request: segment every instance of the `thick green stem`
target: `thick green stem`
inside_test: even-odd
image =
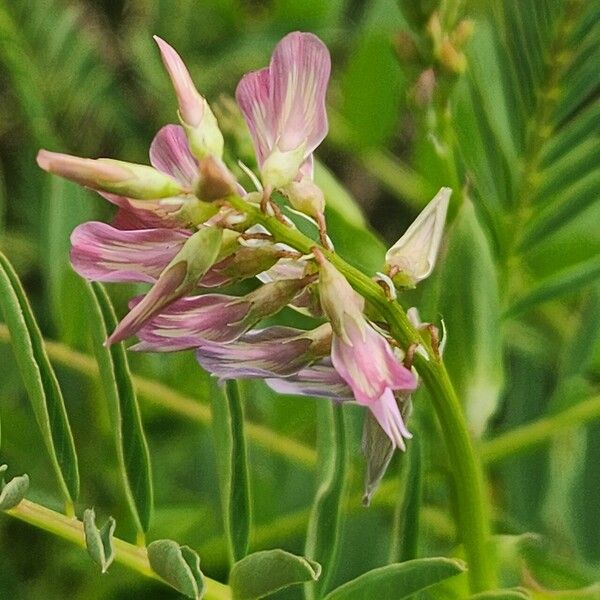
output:
[[[83,548],[86,547],[82,522],[74,518],[66,516],[28,500],[22,500],[17,506],[5,512],[9,515],[45,531],[58,536]],[[114,539],[115,561],[149,578],[163,581],[150,567],[146,550],[142,548],[119,539]],[[205,600],[231,600],[231,591],[229,587],[205,576],[206,588]]]
[[[459,523],[469,567],[469,574],[472,591],[477,592],[493,588],[495,584],[495,569],[487,544],[490,533],[487,501],[481,466],[471,441],[460,403],[443,364],[432,351],[430,346],[413,327],[399,303],[390,301],[376,283],[366,275],[346,262],[336,254],[321,248],[324,255],[347,279],[357,292],[376,308],[389,325],[391,334],[405,348],[417,342],[428,350],[429,359],[416,354],[415,365],[425,384],[431,393],[433,404],[439,420],[447,448],[450,467],[453,473],[458,499]],[[296,230],[265,214],[239,197],[232,197],[228,200],[232,206],[269,230],[276,241],[285,243],[306,254],[310,253],[317,243]]]

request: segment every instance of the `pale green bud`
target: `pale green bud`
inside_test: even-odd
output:
[[[261,172],[263,184],[268,188],[278,189],[286,186],[294,180],[298,173],[300,166],[304,160],[304,144],[293,150],[283,152],[276,147],[266,159],[261,168]]]

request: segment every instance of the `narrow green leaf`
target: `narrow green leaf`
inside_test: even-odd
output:
[[[155,572],[175,589],[189,598],[196,600],[200,600],[205,593],[205,584],[204,577],[200,569],[200,560],[196,552],[187,546],[182,546],[171,540],[158,540],[151,543],[147,548],[150,565]]]
[[[69,507],[76,500],[79,492],[79,478],[76,453],[72,434],[59,384],[44,347],[41,333],[19,280],[11,265],[4,255],[0,252],[0,299],[7,327],[10,331],[13,350],[39,426],[62,492]]]
[[[334,406],[331,402],[320,401],[317,408],[317,446],[319,469],[319,482],[309,521],[305,549],[305,555],[323,566],[322,575],[318,582],[309,583],[305,587],[306,600],[314,600],[323,596],[335,571],[339,550],[339,542],[341,531],[342,503],[345,490],[348,458],[346,454],[346,438],[343,406]]]
[[[398,500],[392,533],[392,543],[390,549],[389,563],[404,562],[417,558],[422,489],[421,454],[419,439],[415,438],[409,442],[408,451],[408,465],[403,465],[407,472],[405,477],[401,479],[403,487],[402,492]]]
[[[114,518],[110,517],[102,528],[98,529],[95,522],[95,511],[92,509],[85,509],[83,517],[83,526],[87,550],[92,559],[101,567],[102,573],[107,572],[115,557],[115,551],[113,545],[113,537],[116,526],[116,522]]]
[[[444,358],[459,396],[462,400],[472,432],[478,436],[482,435],[490,418],[496,410],[503,383],[503,352],[500,325],[500,306],[497,270],[490,248],[490,242],[470,201],[466,199],[450,230],[447,254],[442,262],[438,277],[440,291],[437,309],[424,316],[434,319],[441,314],[450,333],[444,353]]]
[[[321,566],[315,562],[300,556],[295,555],[280,549],[273,549],[250,554],[234,565],[231,571],[229,583],[232,589],[234,600],[257,600],[286,587],[305,582],[318,580],[321,572]]]
[[[247,454],[245,441],[243,408],[237,381],[226,381],[224,394],[213,394],[212,408],[213,412],[213,424],[219,468],[224,521],[229,547],[230,558],[233,564],[243,558],[247,553],[249,542],[251,515]]]
[[[91,308],[90,330],[92,335],[94,350],[100,370],[102,383],[110,411],[116,438],[116,446],[120,468],[130,509],[138,529],[142,533],[147,531],[150,523],[153,507],[153,490],[149,451],[144,431],[137,399],[132,382],[125,350],[122,343],[114,344],[108,348],[104,346],[104,341],[117,325],[117,320],[110,300],[103,286],[98,283],[87,283]]]
[[[339,587],[326,596],[325,600],[398,600],[402,600],[411,596],[416,593],[427,589],[449,578],[466,571],[466,566],[461,561],[439,557],[420,559],[398,564],[390,565],[372,570]]]
[[[0,510],[7,510],[13,508],[19,504],[26,494],[29,487],[29,476],[26,474],[12,478],[7,484],[3,484],[0,480]],[[0,474],[4,469],[0,468]]]
[[[523,588],[513,588],[515,589],[495,590],[481,593],[471,596],[469,600],[529,600],[531,597],[528,591]]]
[[[560,297],[566,294],[571,294],[583,287],[597,282],[600,277],[600,258],[594,257],[592,259],[563,270],[538,283],[534,289],[521,298],[517,298],[505,313],[505,316],[514,317],[541,303]]]

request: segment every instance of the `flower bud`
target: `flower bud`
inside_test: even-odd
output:
[[[164,65],[170,77],[178,99],[180,119],[188,137],[191,151],[196,158],[200,159],[208,155],[212,155],[221,158],[223,151],[224,141],[216,119],[207,102],[196,90],[188,70],[177,52],[166,42],[157,36],[153,36],[159,47]]]
[[[201,200],[208,201],[212,201],[223,198],[236,192],[236,187],[237,183],[234,177],[222,161],[214,156],[210,155],[199,160],[199,168],[200,174],[196,190],[196,194]]]
[[[325,199],[322,190],[312,181],[305,176],[301,181],[294,181],[287,185],[282,191],[289,201],[293,208],[311,217],[316,218],[323,214],[325,207]]]
[[[400,286],[412,288],[419,282],[428,277],[433,270],[442,239],[444,225],[450,196],[452,192],[450,188],[442,188],[438,193],[413,222],[402,237],[386,252],[386,268],[395,283]]]
[[[110,159],[87,159],[60,153],[51,152],[46,150],[39,150],[37,157],[37,163],[44,170],[96,190],[120,195],[135,199],[154,199],[172,197],[185,191],[174,179],[152,167]]]

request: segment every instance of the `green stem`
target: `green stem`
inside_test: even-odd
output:
[[[19,505],[5,512],[11,516],[64,539],[82,548],[86,548],[82,522],[74,518],[69,517],[25,499]],[[146,549],[116,538],[113,540],[115,551],[115,561],[145,576],[156,580],[163,581],[151,568],[148,559]],[[229,587],[211,578],[205,577],[207,589],[204,600],[231,600],[231,592]]]
[[[495,569],[487,544],[490,533],[487,500],[481,467],[470,438],[460,403],[443,364],[432,351],[430,346],[413,327],[399,303],[390,301],[374,281],[334,253],[321,248],[324,255],[346,278],[356,291],[364,297],[385,319],[389,325],[392,336],[405,348],[412,344],[420,344],[428,351],[429,359],[417,354],[415,360],[415,366],[431,393],[433,404],[439,420],[449,456],[449,465],[452,470],[458,498],[460,528],[469,566],[469,574],[472,593],[494,588],[495,582]],[[307,255],[317,244],[309,238],[272,217],[262,213],[255,207],[239,197],[231,197],[227,200],[232,206],[269,230],[276,241],[287,244]]]
[[[500,435],[493,439],[481,444],[481,456],[484,463],[489,464],[497,462],[514,455],[540,445],[567,429],[600,418],[600,396],[596,396],[583,401],[572,407],[555,414],[524,425]]]

